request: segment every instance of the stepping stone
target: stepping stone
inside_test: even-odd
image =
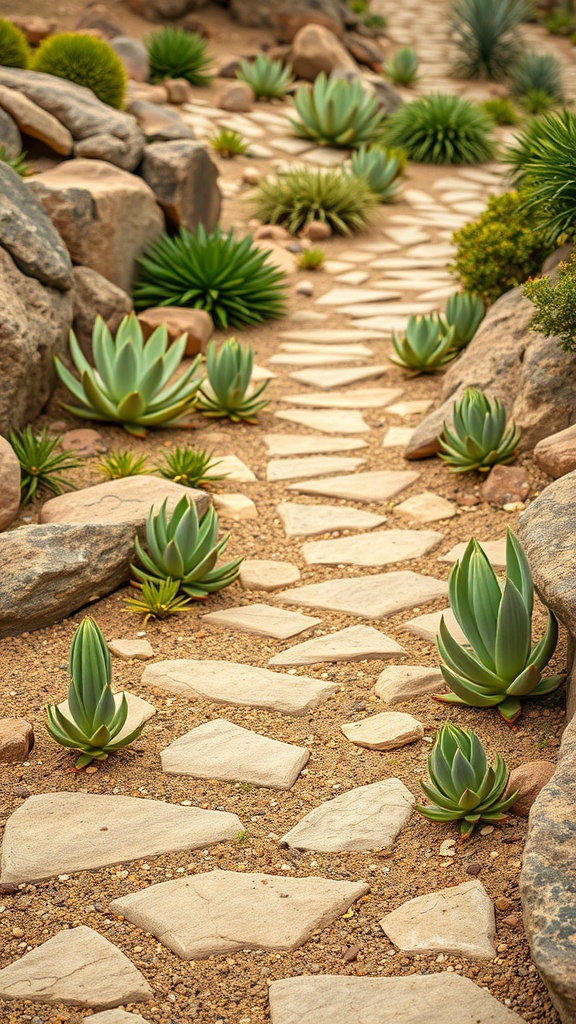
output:
[[[344,306],[353,302],[365,303],[376,302],[382,302],[388,300],[394,300],[400,298],[400,294],[396,292],[372,289],[365,289],[354,287],[341,287],[332,289],[316,300],[316,305],[323,306]],[[371,258],[368,256],[366,262]]]
[[[444,243],[423,243],[410,248],[405,255],[418,260],[423,259],[433,258],[437,260],[445,260],[450,259],[454,256],[455,248],[453,245]]]
[[[293,878],[264,874],[216,870],[156,884],[111,902],[111,910],[155,937],[184,960],[194,960],[251,949],[292,951],[302,945],[315,930],[323,928],[340,916],[370,888],[365,882],[334,881],[319,877]]]
[[[394,511],[423,523],[433,522],[454,517],[456,513],[456,506],[451,502],[432,492],[426,491],[408,498],[395,507]]]
[[[84,1018],[83,1024],[88,1021],[92,1024],[149,1024],[141,1015],[130,1013],[120,1008],[116,1008],[92,1015],[88,1018]]]
[[[526,1024],[525,1020],[500,1003],[487,991],[460,974],[441,971],[433,974],[402,977],[359,977],[340,975],[323,975],[295,977],[271,982],[269,989],[271,1024],[302,1024],[306,1020],[318,1024],[400,1024],[448,1024],[447,1007],[457,1007],[458,1024]]]
[[[355,450],[367,447],[367,442],[358,438],[320,437],[306,435],[284,434],[268,434],[263,437],[270,456],[288,456],[305,455]]]
[[[308,329],[280,331],[277,336],[280,340],[309,342],[320,344],[337,344],[355,342],[367,342],[383,338],[382,332],[359,330],[352,328],[339,329],[325,328],[308,328]]]
[[[495,541],[480,541],[479,543],[494,568],[506,568],[506,538],[504,537]],[[449,564],[453,564],[460,559],[461,559],[467,546],[466,542],[458,543],[444,555],[440,556],[438,560]]]
[[[146,668],[142,677],[142,684],[172,693],[182,694],[190,699],[200,698],[219,704],[235,706],[261,708],[300,717],[323,701],[338,689],[335,685],[323,680],[271,671],[267,669],[220,660],[207,661],[199,660],[178,659],[159,662]]]
[[[379,619],[396,613],[446,596],[448,591],[447,582],[405,570],[363,576],[359,578],[338,578],[320,583],[307,585],[279,592],[276,597],[284,603],[335,611],[370,619]]]
[[[324,852],[376,850],[389,851],[397,836],[410,817],[415,800],[411,793],[401,781],[394,777],[384,781],[356,788],[332,799],[315,808],[279,841],[294,849]]]
[[[436,669],[422,666],[392,665],[383,670],[374,687],[374,693],[388,704],[393,705],[432,693],[435,693],[445,685],[441,672]]]
[[[454,292],[453,286],[447,285],[449,286],[444,286],[430,289],[421,293],[417,296],[418,300],[424,300],[428,303],[432,303],[436,304],[437,300],[448,299]]]
[[[318,387],[324,390],[346,386],[381,377],[388,372],[389,367],[382,364],[366,367],[339,368],[324,370],[304,370],[291,373],[290,378],[304,384],[314,387]]]
[[[440,622],[443,616],[450,633],[457,642],[464,645],[469,646],[468,641],[456,620],[451,608],[447,608],[440,611],[424,614],[410,620],[403,624],[402,629],[423,639],[435,642],[440,625]]]
[[[333,565],[348,564],[369,567],[375,567],[422,557],[438,545],[443,538],[443,534],[431,531],[418,531],[390,529],[347,537],[309,542],[303,545],[302,552],[307,564]]]
[[[251,376],[250,381],[253,384],[259,383],[265,380],[277,379],[277,375],[268,369],[254,364]]]
[[[30,1000],[47,1004],[61,1003],[84,1007],[108,1008],[153,999],[153,992],[144,977],[123,953],[99,933],[86,926],[78,926],[60,932],[0,971],[0,998]]]
[[[128,710],[126,721],[116,739],[120,741],[146,722],[156,714],[156,709],[152,704],[132,693],[126,691],[125,693]],[[70,718],[68,700],[66,699],[58,704],[58,708],[66,717]],[[122,699],[123,693],[114,694],[116,706],[118,708]]]
[[[359,307],[356,307],[356,312],[353,314],[346,310],[341,310],[348,315],[358,317],[356,323],[361,326],[375,327],[385,332],[386,336],[390,337],[392,333],[401,333],[405,332],[408,321],[408,315],[396,316],[370,315],[358,312]],[[426,303],[426,309],[431,313],[430,304]]]
[[[311,536],[323,533],[347,530],[364,530],[379,526],[386,522],[386,517],[343,506],[317,505],[302,505],[294,503],[282,503],[277,509],[288,537],[301,536]]]
[[[224,455],[215,455],[214,459],[218,464],[216,471],[219,475],[226,475],[226,481],[247,482],[251,482],[257,479],[254,473],[234,454]]]
[[[347,345],[334,345],[329,347],[328,352],[332,355],[340,355],[360,357],[372,357],[374,354],[373,350],[367,346],[362,344],[351,344]],[[326,347],[316,343],[286,342],[280,345],[281,351],[296,354],[322,354],[326,355]]]
[[[383,448],[405,447],[409,443],[414,433],[414,429],[410,427],[393,426],[388,429],[383,441]]]
[[[368,357],[360,355],[332,355],[328,347],[325,352],[320,350],[316,353],[312,353],[308,354],[304,353],[299,354],[282,353],[272,356],[269,361],[270,365],[278,366],[327,367],[343,364],[347,364],[358,361],[366,361]]]
[[[371,429],[360,412],[351,410],[299,410],[277,411],[275,414],[277,418],[323,432],[336,434],[365,433]]]
[[[357,249],[353,249],[347,250],[339,255],[341,259],[360,265],[369,262],[370,256],[362,247]]]
[[[336,281],[340,284],[358,287],[370,279],[370,273],[362,270],[352,270],[340,274],[336,277]]]
[[[298,567],[288,562],[260,559],[245,559],[241,564],[239,579],[243,588],[247,590],[253,590],[274,591],[297,581],[301,578]]]
[[[371,388],[369,389],[359,389],[355,391],[337,392],[330,394],[319,393],[307,394],[285,395],[282,400],[295,405],[323,408],[357,409],[380,408],[386,406],[402,394],[401,389],[383,388]],[[410,437],[414,431],[410,427],[408,431]],[[402,431],[407,428],[389,428]]]
[[[386,235],[401,246],[406,246],[428,241],[430,236],[427,233],[416,227],[398,227],[388,226],[386,229]]]
[[[318,637],[292,647],[271,658],[268,664],[293,666],[346,661],[357,661],[406,656],[406,651],[395,641],[372,627],[359,625],[349,627],[327,635]]]
[[[288,314],[287,319],[296,322],[313,322],[318,323],[326,321],[328,318],[328,314],[310,310],[300,309]]]
[[[354,317],[373,317],[382,316],[391,320],[400,317],[407,317],[412,314],[424,314],[431,311],[428,303],[412,301],[410,302],[362,303],[357,303],[343,307],[338,311]]]
[[[251,633],[282,640],[287,639],[320,624],[322,620],[296,613],[290,612],[265,604],[254,604],[234,607],[206,614],[202,616],[204,622],[231,629],[243,633]]]
[[[291,155],[297,156],[312,149],[314,144],[309,141],[286,137],[280,138],[271,138],[270,143],[273,147]]]
[[[240,493],[213,494],[213,505],[218,514],[220,519],[231,520],[240,520],[257,518],[258,514],[255,503],[248,497]]]
[[[10,817],[6,825],[2,850],[1,882],[36,882],[62,874],[95,869],[175,851],[197,849],[235,838],[243,826],[235,814],[184,807],[153,800],[119,796],[60,792],[30,796]]]
[[[187,495],[195,504],[199,517],[207,510],[210,500],[206,492],[186,487],[149,475],[143,474],[111,481],[78,490],[66,492],[45,502],[40,512],[40,523],[90,523],[107,524],[130,523],[135,531],[144,527],[152,506],[158,509],[167,498],[167,512],[171,513],[182,496]]]
[[[387,413],[389,413],[403,417],[421,414],[425,414],[431,407],[434,403],[433,400],[423,399],[425,400],[414,400],[396,403],[387,407]]]
[[[349,740],[358,746],[369,749],[383,751],[396,749],[414,742],[424,737],[424,727],[419,721],[409,714],[398,712],[382,712],[356,722],[343,724],[340,729]]]
[[[124,660],[129,660],[133,659],[140,660],[146,660],[154,656],[154,651],[149,641],[143,638],[127,639],[117,639],[109,641],[108,646],[110,652]]]
[[[338,260],[326,260],[322,266],[322,270],[327,273],[333,275],[340,274],[345,271],[352,271],[354,266],[352,263]]]
[[[341,150],[324,147],[319,147],[304,153],[302,159],[307,162],[313,163],[324,167],[333,168],[339,167],[346,153]]]
[[[413,484],[420,476],[419,472],[411,471],[380,470],[335,477],[325,480],[314,480],[299,482],[288,486],[289,490],[307,494],[315,494],[346,499],[361,502],[373,502],[386,501]]]
[[[351,472],[364,464],[365,459],[319,455],[307,458],[300,458],[272,460],[267,465],[267,480],[271,482],[334,474],[345,471]]]
[[[380,925],[394,945],[407,953],[444,953],[450,955],[464,956],[469,959],[492,959],[497,955],[494,943],[496,931],[493,905],[481,882],[476,878],[460,885],[447,888],[409,900],[380,920]]]
[[[310,757],[308,749],[272,739],[250,731],[223,719],[215,719],[197,727],[176,740],[161,752],[162,770],[169,775],[184,775],[202,779],[216,779],[229,782],[242,782],[257,786],[285,791],[290,789]]]

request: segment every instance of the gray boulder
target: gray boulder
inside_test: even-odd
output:
[[[217,169],[205,148],[193,140],[180,140],[168,142],[158,142],[146,147],[141,170],[142,176],[153,192],[166,217],[168,224],[175,229],[182,226],[193,232],[201,222],[209,232],[214,229],[219,220],[221,205],[221,194],[217,183],[218,175]]]
[[[109,44],[120,58],[129,78],[137,82],[147,82],[149,75],[149,59],[147,47],[140,40],[124,35],[118,35],[109,40]]]
[[[72,285],[72,267],[70,257],[60,237],[31,190],[19,175],[7,164],[0,162],[0,244],[10,255],[21,271],[40,282],[60,290],[68,290]]]
[[[145,138],[146,143],[151,143],[182,139],[194,139],[194,133],[177,112],[159,104],[142,99],[134,99],[128,103],[127,109],[135,118]]]
[[[128,7],[133,11],[152,21],[160,21],[177,19],[188,13],[198,10],[206,4],[209,0],[127,0]]]
[[[0,146],[4,148],[6,156],[10,159],[14,159],[20,155],[22,151],[22,141],[18,127],[14,119],[4,110],[0,108]]]

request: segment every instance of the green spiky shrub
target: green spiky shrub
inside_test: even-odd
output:
[[[110,453],[99,461],[98,467],[108,480],[113,480],[146,473],[146,455],[137,456],[127,450],[110,452]]]
[[[450,269],[459,279],[465,291],[478,294],[487,307],[507,291],[523,283],[533,274],[538,272],[542,263],[552,248],[539,228],[536,213],[526,209],[525,197],[516,191],[489,198],[486,210],[474,221],[455,232],[453,240],[457,248],[455,259]]]
[[[233,422],[241,422],[256,423],[258,414],[269,404],[262,396],[270,380],[265,380],[257,388],[251,389],[251,380],[253,368],[253,352],[250,345],[241,346],[235,338],[228,338],[217,352],[214,340],[208,343],[206,351],[207,380],[203,383],[199,393],[198,404],[199,411],[211,418],[228,418]]]
[[[281,60],[272,59],[260,54],[252,61],[242,60],[236,73],[238,78],[250,86],[257,100],[283,99],[293,80],[291,67],[285,67]]]
[[[454,342],[454,327],[447,328],[439,317],[432,315],[418,317],[410,315],[404,337],[399,337],[392,332],[392,341],[393,353],[388,356],[391,362],[409,371],[412,377],[420,374],[438,372],[456,357],[457,353]]]
[[[139,613],[144,616],[143,621],[144,626],[151,619],[164,619],[170,616],[191,610],[190,606],[193,599],[180,595],[180,582],[167,579],[156,583],[146,579],[142,584],[136,585],[140,591],[140,598],[129,597],[124,599],[127,610]]]
[[[523,294],[534,303],[536,310],[530,324],[531,329],[539,332],[548,337],[557,337],[562,350],[572,353],[576,352],[576,257],[573,252],[568,262],[560,262],[558,269],[558,278],[554,284],[548,276],[531,280],[524,285]]]
[[[229,159],[235,156],[244,155],[248,152],[249,145],[238,131],[222,128],[210,136],[208,143],[212,149],[224,158]]]
[[[201,224],[193,235],[183,227],[176,237],[164,235],[150,246],[139,261],[139,274],[134,294],[137,309],[159,306],[179,306],[207,310],[218,328],[258,323],[282,316],[285,308],[284,273],[267,261],[268,252],[254,245],[250,234],[238,241],[231,229],[227,236],[218,228],[209,234]]]
[[[561,103],[563,97],[562,66],[558,58],[553,54],[546,52],[530,51],[521,55],[513,67],[510,82],[510,89],[511,95],[522,101],[532,94],[537,93],[549,98],[551,104]]]
[[[527,176],[526,165],[536,158],[541,146],[547,146],[549,127],[547,117],[532,117],[523,123],[518,132],[514,137],[514,143],[508,147],[503,155],[505,161],[511,168],[509,175],[512,182],[518,188],[525,184]]]
[[[399,187],[400,164],[397,158],[384,149],[378,146],[373,146],[369,148],[363,146],[351,154],[350,171],[353,177],[364,179],[372,192],[378,196],[380,203],[391,202],[396,198]]]
[[[112,668],[110,654],[100,629],[92,618],[86,616],[77,629],[71,645],[69,666],[71,679],[68,695],[68,710],[66,714],[56,705],[48,705],[46,727],[51,737],[62,746],[80,751],[80,755],[76,763],[77,768],[85,767],[94,760],[103,761],[111,754],[127,746],[138,738],[143,728],[143,723],[122,739],[118,738],[126,723],[128,712],[126,693],[113,694],[111,688]]]
[[[503,98],[494,98],[483,101],[479,104],[484,113],[488,115],[498,126],[512,126],[518,124],[520,119],[519,114],[515,106],[509,99]]]
[[[42,41],[34,59],[33,66],[35,71],[50,74],[67,80],[88,88],[105,104],[118,109],[122,107],[125,94],[127,78],[123,63],[109,44],[92,36],[75,33],[62,33],[50,37]]]
[[[14,157],[9,157],[6,150],[5,146],[0,146],[0,161],[8,165],[21,177],[28,177],[32,172],[30,167],[26,162],[27,151],[26,151]]]
[[[14,68],[25,69],[29,67],[31,58],[29,45],[23,32],[8,20],[0,18],[0,66]]]
[[[478,106],[455,95],[432,93],[403,105],[388,117],[382,133],[386,145],[404,148],[414,162],[441,165],[462,165],[479,163],[492,159],[495,151],[492,136],[493,122]]]
[[[173,26],[165,26],[149,35],[144,41],[148,51],[149,63],[149,79],[152,83],[181,78],[187,80],[192,86],[208,86],[212,80],[211,61],[207,53],[206,41],[199,35]]]
[[[384,63],[383,70],[387,77],[396,85],[410,86],[419,80],[419,61],[416,51],[410,47],[401,47]]]
[[[444,422],[443,432],[439,440],[440,449],[439,456],[456,473],[475,471],[486,473],[495,465],[510,463],[516,458],[520,434],[513,421],[508,427],[504,405],[497,399],[490,400],[480,389],[468,387],[461,398],[453,404],[453,427]]]
[[[197,449],[190,447],[176,447],[174,452],[165,453],[163,464],[157,467],[157,471],[165,478],[181,485],[193,488],[206,486],[211,483],[225,479],[227,473],[216,473],[212,472],[219,464],[221,460],[212,460],[213,452],[208,452],[203,449]]]
[[[78,459],[72,451],[66,450],[57,451],[61,440],[60,436],[50,438],[46,427],[38,436],[34,434],[29,424],[23,431],[11,431],[9,436],[11,445],[19,462],[21,474],[20,483],[20,499],[22,506],[37,497],[38,491],[47,490],[56,495],[61,494],[64,486],[74,488],[74,484],[61,474],[82,465],[82,460]]]
[[[263,223],[284,225],[290,233],[297,234],[310,221],[320,221],[328,225],[336,233],[345,235],[364,230],[367,226],[370,213],[375,209],[378,200],[365,180],[342,174],[340,170],[327,170],[304,168],[296,168],[283,175],[263,180],[256,188],[253,200],[256,214]]]
[[[376,141],[381,131],[385,116],[376,96],[366,93],[360,80],[349,82],[321,73],[316,78],[312,86],[301,86],[294,97],[294,104],[300,119],[290,121],[297,136],[313,139],[317,144],[340,148],[353,148]]]
[[[457,76],[469,79],[484,79],[499,81],[507,79],[511,68],[521,51],[521,43],[517,30],[520,23],[526,19],[528,5],[524,0],[451,0],[451,27],[454,34],[458,55],[454,65],[454,71]]]
[[[515,178],[524,182],[525,188],[523,199],[524,215],[536,223],[546,239],[550,249],[560,240],[573,239],[576,229],[576,115],[567,110],[555,114],[548,114],[539,119],[538,126],[530,125],[509,154],[515,169]]]
[[[576,26],[576,20],[573,11],[560,8],[553,11],[548,18],[544,22],[546,30],[552,35],[569,36],[573,33]]]
[[[442,616],[437,642],[441,660],[441,672],[451,692],[438,695],[434,698],[446,704],[481,708],[496,707],[507,723],[513,723],[520,714],[523,699],[543,697],[557,689],[564,679],[564,674],[542,679],[542,672],[554,654],[558,637],[558,624],[552,612],[548,610],[548,623],[544,637],[532,648],[533,584],[528,561],[516,537],[508,529],[506,549],[506,575],[503,588],[484,551],[474,539],[470,541],[463,556],[452,569],[449,580],[450,607],[472,650],[460,645],[451,635]]]
[[[296,262],[299,269],[304,270],[316,270],[321,269],[325,262],[326,256],[323,250],[317,248],[303,249],[296,257]]]
[[[546,91],[537,89],[531,89],[519,99],[519,103],[529,115],[537,117],[549,112],[556,104],[556,101]]]

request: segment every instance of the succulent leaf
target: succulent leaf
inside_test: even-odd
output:
[[[439,440],[440,449],[439,456],[446,462],[454,472],[468,472],[474,470],[487,473],[494,464],[505,464],[515,460],[520,434],[513,422],[507,430],[504,406],[498,399],[491,400],[480,390],[470,387],[465,390],[461,399],[454,403],[453,412],[453,429],[445,422],[443,432]]]
[[[268,405],[268,401],[260,398],[269,381],[264,381],[262,385],[251,391],[250,384],[253,366],[253,353],[250,346],[242,347],[235,338],[229,338],[223,343],[218,354],[213,340],[209,342],[206,350],[207,383],[203,384],[199,393],[198,406],[199,410],[208,416],[218,418],[226,417],[235,422],[243,421],[255,424],[259,412]]]

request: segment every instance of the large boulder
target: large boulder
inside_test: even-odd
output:
[[[300,78],[313,82],[317,76],[322,71],[329,74],[338,68],[357,71],[358,67],[347,50],[333,33],[323,26],[315,24],[306,24],[296,35],[292,43],[291,62],[295,75]]]
[[[176,141],[155,143],[146,147],[141,173],[163,210],[170,227],[175,228],[182,226],[193,232],[200,223],[210,232],[219,221],[221,205],[221,195],[218,185],[218,171],[205,148],[192,140],[178,140]]]
[[[72,135],[59,120],[22,94],[13,89],[0,85],[0,108],[14,119],[20,131],[24,134],[42,142],[55,152],[64,156],[68,156],[73,152],[74,142]]]
[[[62,241],[37,199],[22,178],[6,163],[0,162],[0,244],[10,255],[18,267],[26,274],[51,287],[61,290],[68,290],[72,285],[72,268],[70,258]]]
[[[256,0],[229,0],[229,9],[233,16],[243,25],[257,27],[276,27],[279,17],[286,14],[293,15],[322,15],[326,18],[341,25],[355,25],[359,18],[351,11],[345,0]]]
[[[160,21],[177,19],[188,13],[198,10],[206,4],[209,0],[127,0],[128,7],[133,11],[152,21]]]
[[[125,291],[130,290],[135,274],[135,262],[147,246],[161,234],[164,228],[164,219],[151,190],[141,179],[103,161],[78,159],[70,162],[65,162],[31,179],[30,185],[68,248],[74,263],[91,268]]]
[[[150,102],[144,99],[135,99],[129,102],[127,109],[136,119],[147,143],[151,143],[182,139],[194,139],[194,132],[183,120],[177,112],[154,102]]]
[[[97,315],[102,317],[113,334],[115,334],[123,317],[130,313],[133,307],[132,299],[129,295],[91,268],[78,266],[73,269],[74,284],[73,299],[73,330],[86,357],[92,363],[92,331]]]

